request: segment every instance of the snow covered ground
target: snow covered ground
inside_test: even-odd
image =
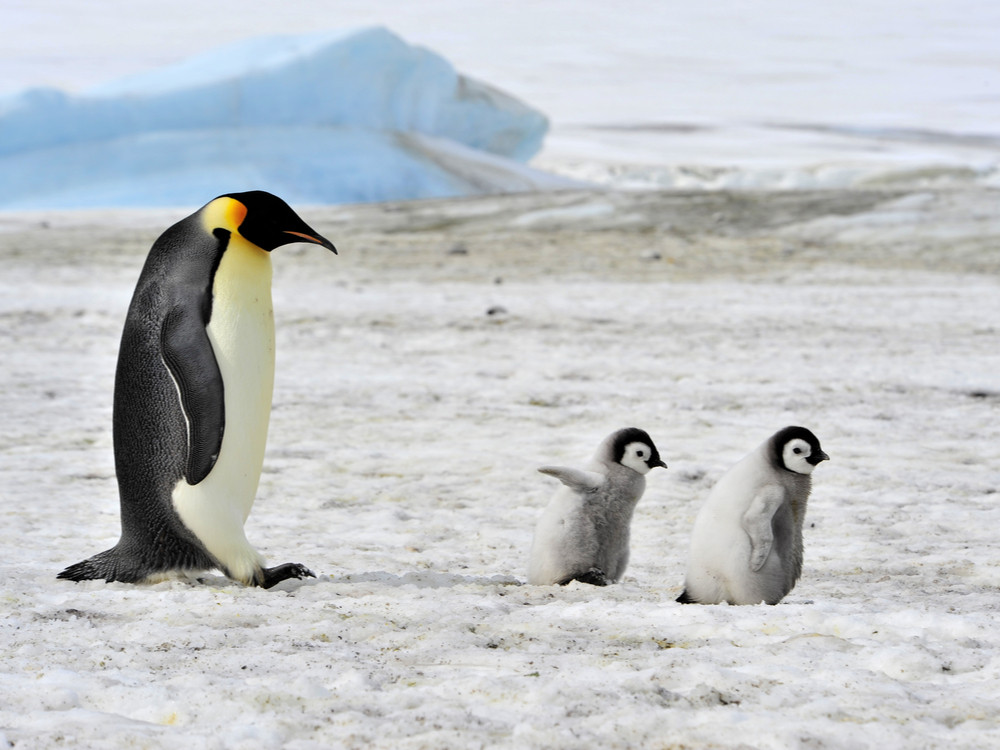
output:
[[[513,0],[471,10],[460,0],[405,4],[376,0],[249,6],[231,0],[90,6],[58,0],[4,3],[0,90],[37,85],[85,87],[253,36],[379,23],[547,113],[554,126],[536,165],[619,187],[688,184],[698,192],[581,191],[417,203],[296,208],[339,246],[337,258],[309,246],[284,247],[274,255],[278,358],[270,440],[249,536],[271,561],[307,563],[319,577],[260,592],[216,576],[144,586],[56,581],[58,570],[115,542],[119,520],[111,448],[111,391],[122,318],[146,250],[162,228],[194,209],[0,213],[0,413],[4,414],[0,454],[0,747],[411,748],[980,748],[1000,745],[1000,648],[996,494],[1000,481],[1000,214],[997,210],[998,5],[974,0],[919,5],[899,2],[667,4]],[[714,479],[776,429],[795,422],[814,429],[832,459],[815,472],[802,581],[776,607],[678,606],[689,528]],[[632,564],[620,586],[524,586],[532,525],[555,487],[536,465],[583,462],[606,433],[629,423],[648,429],[671,468],[651,473],[633,525]],[[790,192],[716,190],[726,185],[799,187]]]
[[[0,455],[3,494],[0,737],[15,747],[421,748],[682,747],[984,747],[1000,742],[1000,637],[997,625],[996,489],[1000,484],[1000,321],[995,193],[951,190],[914,193],[579,193],[306,210],[302,213],[342,249],[338,258],[300,245],[276,253],[277,381],[268,454],[249,536],[273,562],[303,561],[319,578],[266,591],[238,587],[220,576],[148,586],[56,581],[60,568],[115,543],[118,524],[110,429],[112,377],[122,317],[147,245],[176,215],[166,212],[24,215],[0,234],[4,438]],[[816,431],[833,460],[818,469],[807,520],[805,577],[776,608],[677,605],[692,518],[716,477],[777,428],[796,422]],[[581,463],[607,432],[630,423],[649,430],[671,468],[652,473],[634,522],[633,561],[621,586],[534,587],[523,584],[533,522],[555,487],[534,468],[544,463]]]

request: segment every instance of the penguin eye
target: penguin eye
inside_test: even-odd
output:
[[[793,449],[793,453],[797,455],[801,454],[802,453],[802,449],[797,447]]]
[[[645,455],[643,450],[639,448],[636,452],[637,457],[641,458]]]

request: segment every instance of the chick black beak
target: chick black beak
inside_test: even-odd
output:
[[[807,459],[809,463],[815,466],[816,465],[823,461],[830,460],[830,458],[825,452],[821,451],[816,454],[811,456]]]
[[[649,463],[650,469],[654,468],[661,467],[665,469],[668,468],[667,464],[661,460],[658,459]]]

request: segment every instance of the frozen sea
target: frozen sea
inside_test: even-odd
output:
[[[209,5],[195,0],[135,4],[111,0],[94,9],[68,0],[5,0],[1,10],[6,40],[0,52],[0,92],[9,93],[34,85],[83,90],[122,76],[143,72],[249,37],[379,25],[442,55],[462,73],[490,83],[547,113],[553,128],[535,165],[597,182],[642,187],[839,187],[873,179],[898,179],[905,175],[997,184],[997,156],[1000,145],[1000,5],[989,0],[956,0],[947,3],[861,0],[805,5],[787,0],[722,0],[710,4],[624,0],[611,5],[593,0],[515,1],[483,7],[464,0],[434,0],[418,4],[386,0],[324,0],[295,4],[256,4],[251,10],[237,0],[220,0]]]
[[[119,522],[111,447],[111,392],[121,321],[146,250],[161,230],[195,208],[0,214],[0,413],[0,540],[0,747],[51,748],[968,748],[1000,747],[1000,629],[997,489],[1000,484],[1000,215],[996,185],[1000,11],[994,3],[843,3],[829,10],[793,4],[541,3],[319,3],[254,7],[237,4],[5,2],[0,91],[40,84],[82,88],[256,34],[379,23],[548,113],[553,131],[534,165],[599,183],[596,189],[447,201],[297,208],[341,250],[337,258],[305,245],[279,249],[273,259],[278,358],[268,453],[248,536],[271,562],[304,562],[318,577],[264,591],[241,587],[216,574],[147,586],[56,581],[58,570],[116,542]],[[795,422],[812,428],[833,460],[818,467],[806,521],[804,577],[777,607],[679,606],[688,534],[700,504],[719,475],[776,429]],[[526,558],[535,519],[555,488],[539,464],[581,465],[609,431],[631,423],[649,430],[670,468],[651,473],[633,525],[632,560],[623,582],[610,588],[526,586]]]

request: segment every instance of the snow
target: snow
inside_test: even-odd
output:
[[[188,205],[204,197],[252,187],[270,190],[293,202],[334,203],[463,196],[571,183],[521,165],[539,150],[547,125],[543,115],[489,86],[459,75],[447,61],[427,50],[412,46],[382,27],[356,31],[253,38],[168,66],[71,95],[56,89],[29,89],[0,101],[0,209]]]
[[[319,576],[266,591],[241,587],[216,574],[147,586],[56,581],[57,571],[116,542],[119,518],[111,446],[111,386],[123,316],[147,248],[163,229],[212,195],[180,208],[0,212],[0,414],[0,545],[0,747],[523,748],[645,747],[982,749],[1000,744],[997,506],[1000,466],[1000,215],[996,212],[997,4],[845,2],[835,8],[782,2],[691,4],[545,2],[397,4],[384,0],[254,6],[236,2],[102,5],[39,0],[5,5],[0,89],[85,89],[257,36],[380,26],[547,114],[553,126],[533,166],[617,188],[333,207],[309,206],[283,190],[306,220],[338,244],[339,257],[305,245],[276,250],[274,287],[277,342],[276,392],[261,487],[246,533],[271,563],[304,562]],[[818,467],[806,520],[804,578],[777,607],[678,605],[692,523],[716,478],[775,430],[790,423],[812,428],[833,460]],[[632,528],[632,558],[622,584],[605,588],[525,584],[532,528],[554,489],[536,466],[583,463],[603,436],[625,424],[647,429],[671,468],[651,473]],[[468,179],[488,184],[505,163],[468,158]],[[406,134],[457,159],[473,149],[430,134]]]
[[[944,239],[897,237],[914,199],[873,191],[838,204],[832,195],[567,193],[309,210],[305,217],[342,249],[338,257],[299,245],[276,251],[274,284],[278,341],[275,404],[261,489],[247,533],[272,562],[303,561],[319,577],[261,592],[209,573],[202,583],[170,582],[147,586],[56,581],[59,568],[115,543],[118,520],[111,450],[111,388],[121,320],[146,246],[175,213],[27,214],[0,236],[5,268],[0,290],[5,339],[0,407],[7,416],[2,453],[4,645],[0,731],[8,742],[36,747],[455,747],[708,746],[729,747],[982,747],[1000,741],[995,529],[1000,399],[996,226],[973,221],[995,199],[987,193],[919,192],[925,221],[965,227]],[[716,478],[775,429],[795,422],[812,428],[833,460],[817,469],[807,519],[805,576],[776,608],[678,605],[692,520]],[[535,587],[524,584],[533,525],[553,490],[536,466],[582,463],[607,432],[631,423],[648,429],[671,468],[651,474],[633,524],[632,561],[620,586]],[[874,235],[844,242],[840,235],[868,222]]]

